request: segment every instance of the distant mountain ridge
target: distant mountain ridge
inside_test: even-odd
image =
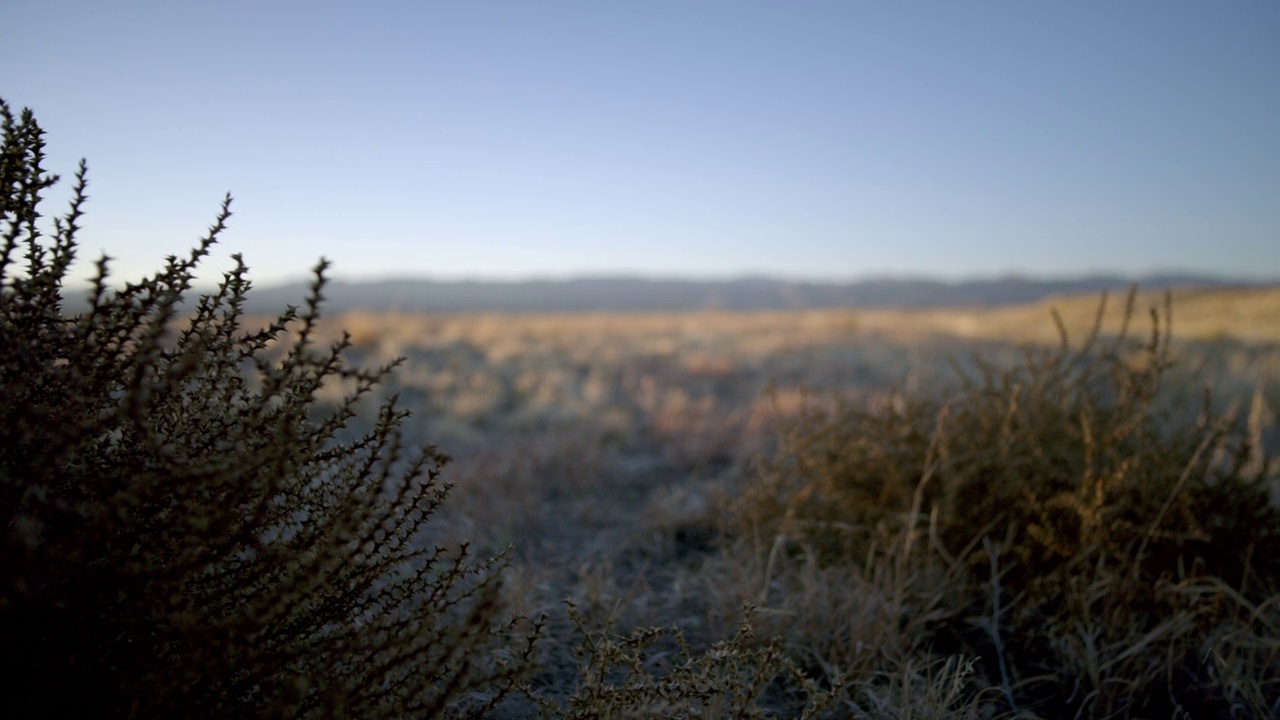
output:
[[[1051,296],[1124,290],[1136,282],[1144,291],[1193,286],[1216,288],[1269,286],[1276,283],[1256,283],[1187,274],[1169,274],[1134,278],[1102,274],[1066,279],[1038,279],[1010,277],[952,282],[921,279],[870,279],[847,282],[814,282],[779,280],[760,277],[718,281],[637,278],[633,277],[591,277],[565,280],[485,281],[396,280],[359,282],[333,281],[324,290],[329,313],[349,310],[467,312],[593,312],[725,310],[750,311],[842,308],[911,309],[954,306],[997,307],[1035,302]],[[287,304],[299,304],[307,294],[307,285],[300,282],[254,289],[248,296],[249,311],[274,313]]]

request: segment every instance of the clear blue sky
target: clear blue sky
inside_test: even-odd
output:
[[[1249,278],[1280,278],[1280,2],[782,2],[306,2],[40,2],[9,3],[0,22],[0,94],[15,108],[30,105],[49,134],[51,167],[69,178],[80,156],[90,161],[91,197],[81,251],[88,261],[107,250],[124,278],[157,268],[163,256],[188,250],[230,190],[236,214],[211,269],[242,251],[260,284],[304,275],[321,254],[333,260],[335,277],[520,277],[626,273],[698,277],[764,274],[833,280],[885,274],[953,278],[1014,273],[1054,277],[1093,271],[1195,270]]]

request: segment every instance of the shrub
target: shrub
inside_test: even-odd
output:
[[[1270,467],[1261,455],[1256,429],[1232,416],[1210,417],[1208,397],[1198,418],[1164,401],[1161,382],[1171,363],[1168,301],[1163,313],[1152,309],[1152,333],[1147,341],[1132,341],[1124,329],[1110,341],[1100,337],[1100,320],[1080,350],[1072,350],[1063,331],[1057,349],[1026,349],[1024,364],[1004,370],[980,363],[978,377],[967,377],[949,400],[904,395],[873,410],[847,407],[810,415],[757,470],[735,508],[735,531],[763,548],[792,548],[822,564],[865,565],[868,578],[886,563],[903,583],[941,562],[963,590],[942,619],[934,607],[902,605],[900,623],[912,625],[914,613],[928,611],[933,630],[918,642],[973,655],[1010,710],[1033,708],[1042,715],[1070,717],[1207,716],[1275,717],[1280,701],[1280,557],[1270,551],[1280,539],[1280,511],[1269,500]],[[1125,318],[1134,312],[1131,292]]]
[[[222,232],[229,214],[229,196],[212,227],[187,258],[170,257],[160,273],[110,290],[106,257],[98,261],[85,311],[66,312],[64,290],[86,194],[86,169],[81,162],[68,214],[55,220],[48,239],[38,226],[41,194],[58,180],[43,170],[44,136],[28,110],[17,119],[0,100],[4,133],[0,194],[4,233],[0,262],[0,568],[0,645],[10,659],[1,705],[9,718],[72,712],[72,716],[429,716],[484,712],[516,685],[537,629],[522,639],[514,621],[500,622],[495,572],[503,559],[421,544],[419,534],[449,490],[439,473],[447,458],[433,448],[407,448],[399,432],[407,413],[390,401],[381,407],[374,429],[361,437],[346,428],[358,402],[391,370],[354,370],[341,358],[349,339],[318,349],[312,339],[325,281],[323,260],[303,309],[290,308],[264,328],[243,328],[242,310],[249,284],[240,257],[215,291],[184,306],[195,268]],[[313,402],[322,384],[346,382],[350,394],[328,413]]]

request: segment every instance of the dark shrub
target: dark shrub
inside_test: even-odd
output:
[[[446,458],[434,449],[406,447],[399,430],[406,413],[390,402],[381,407],[373,431],[361,436],[346,428],[358,402],[389,370],[353,370],[341,359],[347,341],[319,349],[311,341],[324,286],[323,261],[303,310],[291,308],[264,328],[243,327],[242,309],[249,283],[239,257],[216,291],[184,306],[194,269],[224,229],[230,198],[206,236],[186,259],[170,257],[160,273],[117,290],[107,288],[107,258],[99,260],[86,310],[72,314],[64,310],[64,287],[85,195],[85,166],[81,163],[69,211],[45,239],[38,225],[41,194],[57,180],[43,171],[43,134],[28,110],[16,119],[2,103],[4,130],[0,201],[4,233],[0,269],[0,578],[0,644],[10,665],[1,702],[6,717],[34,717],[72,710],[74,716],[418,716],[481,711],[514,685],[528,643],[508,643],[513,627],[498,622],[497,560],[423,545],[418,536],[449,489],[438,475]],[[351,392],[335,410],[321,413],[313,398],[323,383],[343,382]]]

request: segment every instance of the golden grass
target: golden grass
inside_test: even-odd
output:
[[[1079,337],[1091,331],[1097,307],[1097,295],[1088,294],[1052,298],[1032,304],[1003,308],[961,308],[905,312],[871,311],[860,314],[860,327],[889,333],[944,334],[963,338],[1017,342],[1057,343],[1058,335],[1052,324],[1044,322],[1051,309],[1057,309],[1069,334]],[[1251,343],[1280,343],[1280,286],[1254,289],[1180,289],[1172,292],[1172,301],[1177,310],[1174,331],[1179,340],[1217,341],[1231,339]],[[1103,335],[1113,335],[1119,332],[1124,321],[1123,306],[1114,302],[1103,317]],[[1163,293],[1138,293],[1137,307],[1160,307],[1163,303]]]
[[[949,308],[905,311],[849,309],[739,313],[708,311],[681,313],[446,314],[346,312],[327,321],[330,328],[341,327],[351,333],[355,346],[393,356],[403,349],[466,343],[482,351],[488,361],[510,360],[534,348],[560,353],[577,361],[609,361],[616,359],[620,345],[627,353],[679,354],[691,373],[713,376],[730,374],[738,364],[785,350],[815,349],[853,340],[909,344],[948,339],[1057,344],[1059,331],[1045,319],[1056,310],[1070,336],[1081,337],[1090,331],[1096,318],[1096,294],[1056,297],[1032,304],[994,308]],[[1178,289],[1171,294],[1178,311],[1173,332],[1179,342],[1233,340],[1253,344],[1280,343],[1280,287],[1238,289]],[[1125,319],[1122,304],[1112,303],[1102,318],[1101,334],[1107,337],[1121,332]],[[1162,308],[1165,295],[1140,291],[1135,299],[1137,308]]]

